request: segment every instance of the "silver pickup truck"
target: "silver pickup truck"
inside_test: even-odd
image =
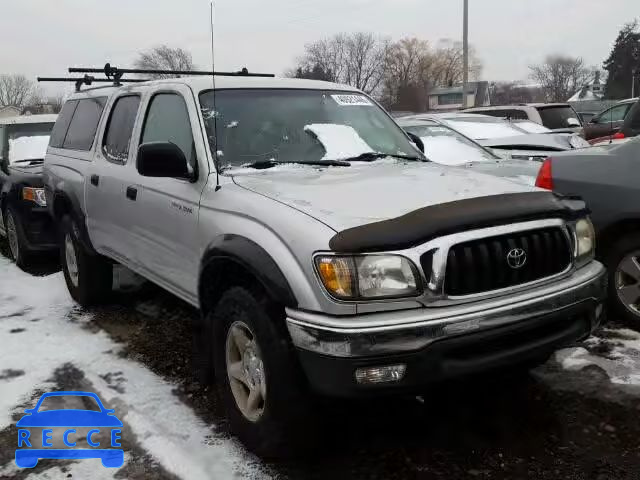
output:
[[[255,452],[271,456],[305,433],[313,393],[341,398],[421,391],[429,383],[504,367],[531,366],[546,360],[557,348],[588,336],[600,321],[606,280],[603,266],[594,259],[594,232],[583,203],[507,180],[431,163],[374,99],[351,87],[309,80],[238,77],[216,78],[185,78],[146,82],[128,86],[88,89],[70,96],[56,123],[45,160],[46,203],[59,226],[64,277],[73,298],[85,306],[106,300],[112,287],[112,264],[120,263],[200,309],[203,317],[193,332],[206,376],[218,384],[233,431]]]

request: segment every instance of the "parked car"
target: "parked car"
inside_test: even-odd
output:
[[[570,131],[580,134],[582,133],[582,123],[578,114],[570,104],[564,103],[531,103],[516,105],[477,107],[465,109],[464,113],[477,113],[512,120],[528,120],[544,126],[552,130],[565,131]]]
[[[486,115],[463,113],[422,114],[404,117],[408,119],[435,118],[468,137],[472,138],[482,145],[490,148],[500,156],[506,158],[541,161],[555,152],[591,146],[576,134],[542,133],[530,133],[516,123]]]
[[[201,310],[202,318],[193,331],[207,381],[215,379],[233,431],[254,451],[266,456],[291,451],[311,437],[308,424],[314,415],[312,396],[361,397],[420,391],[433,382],[504,367],[530,367],[546,360],[557,348],[587,337],[599,325],[606,273],[593,256],[592,228],[584,204],[508,180],[429,162],[393,119],[367,95],[349,86],[310,80],[235,76],[208,77],[187,77],[81,91],[72,95],[58,117],[45,162],[46,193],[49,208],[60,229],[64,278],[72,297],[83,305],[105,301],[111,289],[113,262],[121,263]]]
[[[504,159],[498,156],[491,151],[434,118],[415,120],[399,119],[398,124],[407,132],[415,135],[420,138],[423,150],[428,159],[439,164],[454,166],[460,166],[483,173],[504,177],[531,185],[534,184],[539,169],[537,164],[523,160]]]
[[[18,266],[22,268],[28,267],[35,253],[55,250],[57,246],[55,231],[52,220],[46,208],[42,175],[43,163],[51,131],[57,115],[30,115],[16,117],[0,118],[0,237],[7,237],[11,255]]]
[[[592,118],[596,116],[598,112],[578,112],[579,118],[581,121],[583,125],[585,125],[589,122],[590,122]]]
[[[624,100],[594,116],[589,122],[584,125],[585,140],[601,139],[605,137],[609,137],[621,131],[627,116],[634,105],[638,103],[638,98]]]
[[[578,195],[586,201],[592,213],[593,222],[597,236],[597,257],[609,268],[609,300],[616,319],[621,319],[636,328],[640,328],[640,204],[638,200],[640,193],[640,176],[637,165],[640,154],[640,138],[634,138],[626,143],[557,154],[543,163],[536,184],[540,187],[568,195]]]

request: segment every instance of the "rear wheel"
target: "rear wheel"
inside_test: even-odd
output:
[[[70,216],[65,216],[62,221],[60,230],[61,262],[66,283],[72,298],[82,306],[89,306],[107,301],[112,290],[113,274],[112,264],[105,258],[88,252],[79,239],[79,233],[78,228]]]
[[[299,452],[310,443],[303,441],[314,435],[309,433],[312,399],[306,391],[303,378],[296,367],[296,362],[286,337],[281,332],[276,323],[282,320],[265,295],[261,291],[239,287],[233,287],[223,294],[214,311],[207,316],[207,322],[211,327],[214,342],[213,357],[217,386],[232,430],[250,450],[263,457],[284,457]]]
[[[10,252],[13,259],[18,267],[23,269],[28,267],[31,255],[28,249],[20,221],[16,211],[10,206],[7,209],[5,217],[5,223],[8,243]]]
[[[608,250],[605,262],[609,272],[609,304],[617,319],[622,321],[632,328],[640,329],[640,234],[628,234],[613,244]]]

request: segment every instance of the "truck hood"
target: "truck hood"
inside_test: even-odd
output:
[[[509,193],[536,191],[536,188],[488,175],[473,172],[468,169],[442,166],[434,163],[408,162],[385,159],[371,163],[353,162],[351,167],[316,167],[301,165],[281,165],[265,170],[242,168],[227,171],[237,185],[288,205],[313,217],[337,231],[400,216],[420,208],[463,199]]]

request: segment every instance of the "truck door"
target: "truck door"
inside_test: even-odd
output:
[[[198,219],[200,198],[207,181],[209,170],[199,118],[192,92],[186,85],[162,85],[151,91],[145,106],[145,115],[138,141],[138,145],[150,142],[171,142],[181,149],[187,161],[192,178],[188,179],[144,176],[136,171],[137,181],[132,187],[137,190],[130,195],[135,196],[136,226],[140,232],[138,244],[138,258],[143,265],[151,270],[151,277],[193,303],[197,302],[197,283],[200,257],[198,237]]]

